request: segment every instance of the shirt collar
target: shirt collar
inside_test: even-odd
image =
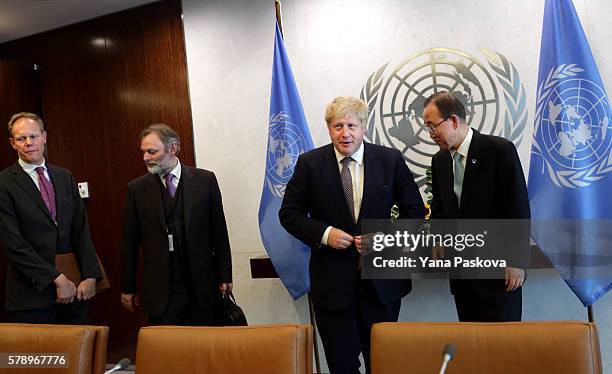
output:
[[[177,158],[176,157],[177,162],[176,166],[168,173],[164,174],[160,174],[159,176],[163,181],[166,174],[171,174],[175,176],[176,178],[176,180],[180,180],[181,174],[181,164],[179,159]]]
[[[468,126],[468,132],[466,136],[459,147],[456,151],[451,151],[451,157],[454,157],[454,154],[457,152],[462,155],[464,159],[466,159],[468,154],[469,149],[472,139],[473,135],[473,131],[470,126],[469,128]]]
[[[44,158],[41,164],[39,165],[31,164],[27,163],[21,159],[17,159],[19,164],[26,173],[30,174],[34,172],[37,167],[42,166],[47,171],[46,162]]]
[[[176,177],[177,180],[180,180],[181,174],[181,164],[179,159],[177,157],[177,162],[176,166],[169,172],[172,174]]]
[[[356,150],[353,154],[349,156],[347,156],[352,158],[360,167],[363,161],[364,149],[364,144],[363,140],[360,146],[357,151]],[[334,151],[336,156],[337,162],[340,163],[346,156],[342,155],[334,146]]]

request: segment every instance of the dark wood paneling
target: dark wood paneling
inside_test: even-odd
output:
[[[8,136],[7,124],[12,114],[22,111],[26,111],[41,114],[41,96],[38,72],[34,70],[33,65],[15,61],[4,60],[0,62],[0,171],[14,162],[16,158],[15,152],[10,146],[8,140]]]
[[[41,93],[38,73],[33,69],[33,65],[15,61],[0,61],[0,171],[15,162],[16,158],[15,152],[10,145],[8,141],[9,135],[7,125],[11,115],[17,112],[26,111],[41,115]],[[3,251],[0,251],[0,305],[4,304],[5,288],[6,261]],[[5,312],[4,308],[0,307],[0,321],[6,320],[8,317]]]
[[[90,197],[86,202],[88,208],[93,241],[113,287],[109,290],[96,296],[90,305],[93,323],[110,326],[109,361],[115,361],[126,355],[134,357],[138,329],[145,321],[141,311],[131,314],[122,310],[120,303],[120,265],[119,250],[123,209],[128,181],[146,172],[139,149],[139,132],[150,123],[163,122],[173,127],[183,139],[179,156],[184,164],[194,165],[192,120],[188,93],[185,50],[179,0],[158,2],[1,45],[0,56],[8,56],[41,65],[40,78],[42,92],[43,114],[48,131],[48,153],[50,162],[71,169],[77,180],[89,182]]]

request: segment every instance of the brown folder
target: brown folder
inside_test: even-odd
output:
[[[81,281],[81,272],[74,253],[71,252],[67,253],[57,254],[55,257],[55,265],[57,270],[69,279],[77,286]],[[110,283],[106,273],[99,259],[96,255],[103,279],[96,283],[96,294],[110,288]]]

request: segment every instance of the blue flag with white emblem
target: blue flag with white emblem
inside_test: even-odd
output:
[[[277,273],[285,286],[295,300],[310,290],[309,270],[310,248],[289,234],[280,224],[278,214],[287,184],[292,176],[299,154],[314,148],[290,65],[283,42],[283,38],[277,23],[275,38],[270,106],[270,112],[265,177],[259,212],[259,221],[261,238]]]
[[[612,132],[610,103],[586,38],[571,0],[546,0],[544,12],[537,94],[534,134],[528,184],[532,216],[532,236],[585,307],[591,305],[612,288]]]

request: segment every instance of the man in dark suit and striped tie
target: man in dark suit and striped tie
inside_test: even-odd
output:
[[[369,374],[370,329],[374,322],[397,321],[402,297],[412,290],[410,280],[383,282],[361,279],[359,270],[360,254],[364,248],[361,227],[363,219],[390,219],[392,205],[398,205],[400,218],[424,218],[424,206],[418,189],[402,155],[398,150],[363,142],[367,117],[367,106],[361,99],[341,96],[327,106],[325,118],[332,143],[302,154],[298,159],[293,176],[287,186],[279,216],[281,223],[288,232],[311,247],[310,272],[312,298],[315,310],[315,316],[324,346],[326,359],[331,373],[359,373],[359,353],[363,353],[366,369]]]
[[[7,275],[5,307],[15,321],[27,323],[71,323],[84,324],[89,322],[85,301],[94,296],[96,280],[101,274],[90,234],[85,206],[79,195],[74,177],[68,170],[47,164],[44,155],[47,134],[42,121],[36,114],[23,112],[13,115],[8,124],[11,145],[16,151],[20,160],[0,173],[0,239],[7,258]],[[55,267],[56,254],[73,252],[83,280],[74,283]]]

